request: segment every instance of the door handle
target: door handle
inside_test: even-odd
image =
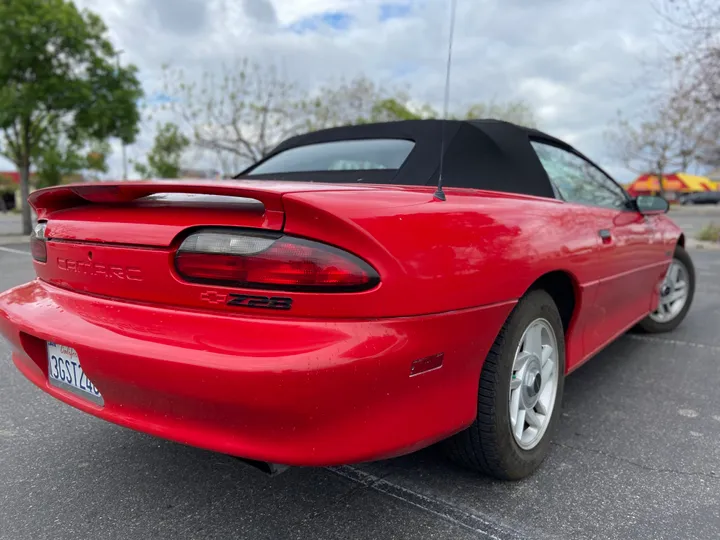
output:
[[[606,229],[602,229],[597,232],[602,240],[603,244],[607,244],[611,243],[612,239],[612,236],[610,231]]]

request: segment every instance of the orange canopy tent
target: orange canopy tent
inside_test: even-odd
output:
[[[681,193],[697,192],[717,190],[719,185],[705,177],[683,173],[672,173],[674,174],[663,175],[663,185],[664,191],[672,200],[673,195]],[[643,174],[626,187],[631,196],[653,194],[659,194],[661,191],[657,176],[653,175]]]

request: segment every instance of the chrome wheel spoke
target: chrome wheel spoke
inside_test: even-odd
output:
[[[518,354],[515,359],[513,366],[513,372],[521,372],[525,366],[525,365],[532,355],[530,353],[522,351]]]
[[[540,430],[538,428],[531,426],[529,426],[525,431],[523,435],[523,438],[529,440],[533,440],[537,438]]]
[[[534,427],[539,429],[542,425],[543,421],[539,415],[532,409],[527,409],[525,419],[529,426]]]
[[[526,352],[534,354],[538,356],[542,355],[542,327],[539,325],[532,325],[528,328],[525,340],[525,345],[523,349]]]
[[[517,438],[521,440],[523,433],[526,413],[526,409],[520,409],[516,417],[514,428],[514,433]]]
[[[548,415],[550,410],[549,406],[550,398],[549,392],[544,391],[540,396],[536,405],[536,408],[539,413],[546,416]]]
[[[554,362],[549,361],[542,367],[542,380],[545,381],[544,385],[548,384],[548,382],[552,376],[554,372],[555,367]]]
[[[511,397],[510,406],[510,418],[515,420],[519,411],[520,399],[520,392],[521,391],[517,390],[512,393]],[[513,425],[515,421],[513,420]]]
[[[550,345],[542,345],[541,364],[544,367],[548,362],[551,358],[552,355],[554,351],[553,347]]]

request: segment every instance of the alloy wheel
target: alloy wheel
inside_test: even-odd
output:
[[[689,289],[689,284],[688,271],[684,264],[677,259],[673,259],[662,284],[661,284],[659,304],[657,310],[650,314],[650,318],[655,322],[664,323],[673,320],[683,309],[687,301]]]
[[[521,339],[515,355],[510,384],[509,409],[510,426],[515,440],[522,449],[531,450],[540,442],[550,422],[555,404],[558,385],[558,348],[555,333],[549,322],[544,319],[536,319],[528,325]]]

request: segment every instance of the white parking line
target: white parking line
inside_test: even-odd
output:
[[[31,253],[26,251],[14,249],[15,248],[9,248],[0,246],[0,251],[2,251],[10,253],[19,254],[29,256],[31,256]]]
[[[720,351],[720,346],[685,341],[679,340],[634,334],[625,334],[625,337],[635,340],[648,342],[663,343],[674,345],[686,346],[714,351]]]
[[[328,467],[327,469],[345,478],[374,490],[402,501],[480,535],[485,538],[496,540],[514,539],[523,537],[519,532],[511,529],[502,528],[481,517],[463,510],[451,504],[422,494],[351,466],[340,466],[338,467]]]

